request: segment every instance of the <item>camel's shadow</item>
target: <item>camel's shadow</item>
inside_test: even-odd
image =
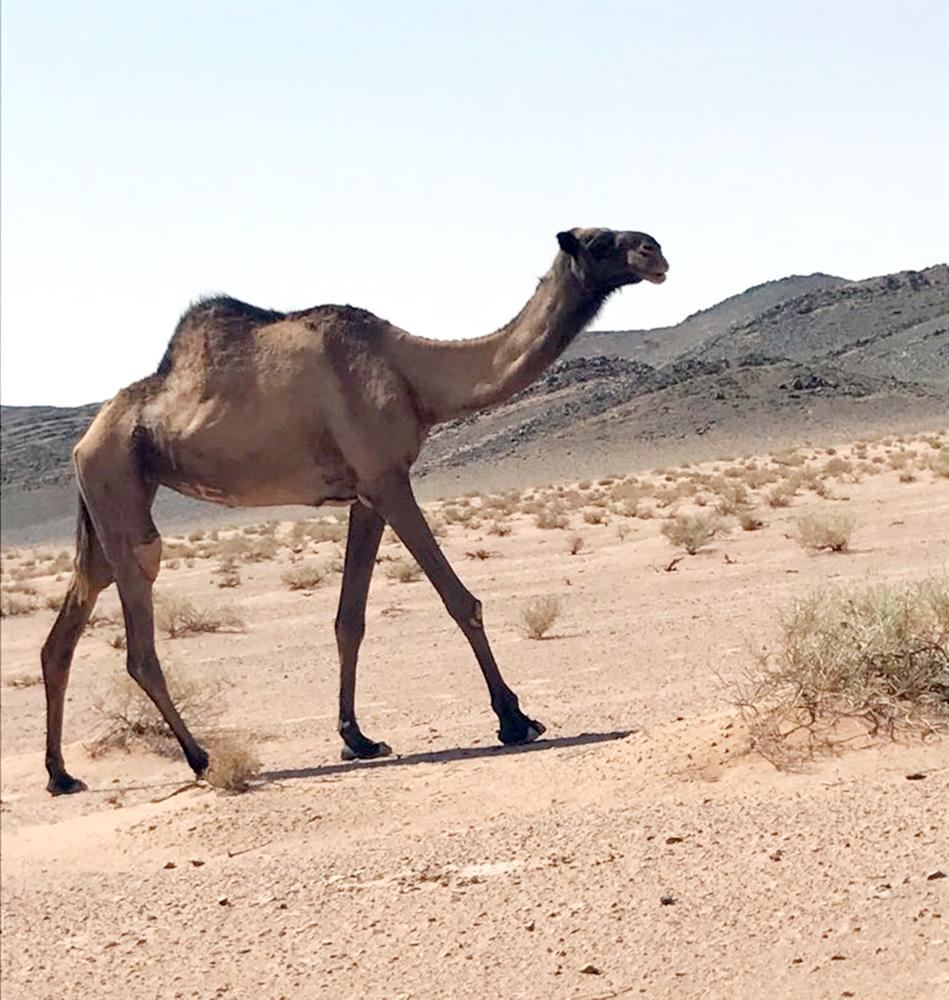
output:
[[[303,778],[318,778],[371,769],[423,764],[439,764],[504,755],[540,752],[547,750],[580,747],[624,739],[639,730],[625,729],[605,732],[583,733],[577,735],[538,740],[532,743],[512,746],[457,747],[440,750],[392,756],[370,760],[343,762],[309,767],[274,770],[262,773],[259,777],[264,781],[276,781]]]

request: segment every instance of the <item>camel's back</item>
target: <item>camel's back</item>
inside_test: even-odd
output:
[[[157,376],[166,377],[187,368],[192,376],[201,374],[203,369],[236,369],[253,360],[261,347],[269,354],[278,353],[284,341],[288,350],[299,350],[302,341],[310,340],[313,348],[318,349],[319,334],[324,327],[344,326],[350,335],[369,336],[387,324],[369,312],[349,306],[327,305],[287,313],[255,306],[227,296],[217,296],[195,302],[181,317],[156,372]],[[275,326],[294,329],[295,336],[288,336],[269,329]]]

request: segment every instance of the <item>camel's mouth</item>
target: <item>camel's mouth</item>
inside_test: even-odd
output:
[[[667,275],[665,271],[661,272],[655,272],[643,275],[643,278],[651,283],[658,284],[665,282]]]

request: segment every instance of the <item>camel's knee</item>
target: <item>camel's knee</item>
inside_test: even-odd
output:
[[[337,617],[335,623],[335,633],[338,646],[342,648],[359,647],[365,635],[365,619],[363,615],[341,612]]]
[[[162,547],[161,537],[155,532],[154,536],[134,546],[133,551],[137,562],[144,576],[151,582],[155,581],[159,573],[161,565]]]
[[[450,616],[463,628],[470,627],[483,629],[482,605],[480,601],[469,593],[465,593],[445,603]]]

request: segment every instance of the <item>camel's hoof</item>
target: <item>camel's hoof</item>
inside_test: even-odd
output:
[[[533,742],[540,738],[545,733],[546,728],[543,724],[536,721],[532,721],[529,727],[527,736],[524,742],[529,743]]]
[[[74,778],[67,774],[64,774],[56,778],[50,778],[47,787],[47,791],[54,796],[73,794],[87,790],[87,785],[81,780]]]
[[[511,746],[522,745],[536,741],[547,729],[542,723],[525,717],[523,724],[515,727],[502,727],[498,734],[499,739],[503,744]]]
[[[392,749],[387,743],[383,742],[375,743],[367,740],[367,746],[358,751],[345,744],[340,753],[342,761],[351,761],[359,759],[373,759],[388,756],[392,754]]]

